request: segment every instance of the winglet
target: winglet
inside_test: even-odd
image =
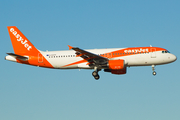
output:
[[[73,47],[72,46],[68,45],[70,51]]]

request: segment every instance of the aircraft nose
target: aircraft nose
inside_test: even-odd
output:
[[[176,61],[177,59],[177,57],[176,56],[172,54],[170,58],[171,58],[172,62]]]

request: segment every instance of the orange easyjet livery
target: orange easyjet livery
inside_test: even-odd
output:
[[[7,26],[8,30],[14,51],[14,53],[7,53],[8,55],[4,58],[7,60],[30,65],[49,68],[58,69],[95,69],[92,73],[93,76],[97,81],[100,77],[98,73],[98,72],[102,70],[103,68],[104,72],[109,72],[117,75],[126,74],[127,70],[127,67],[136,66],[152,66],[153,74],[154,75],[156,75],[155,68],[156,65],[160,65],[170,63],[176,61],[176,56],[172,54],[167,50],[163,48],[149,46],[151,47],[138,47],[122,48],[100,49],[94,49],[84,50],[77,47],[73,47],[68,45],[69,46],[69,50],[65,51],[46,51],[46,52],[38,50],[21,32],[17,27],[13,26]]]

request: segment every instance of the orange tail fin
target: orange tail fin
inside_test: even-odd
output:
[[[53,68],[53,67],[46,58],[42,55],[41,51],[40,51],[34,47],[34,46],[21,32],[16,26],[7,26],[9,33],[12,44],[14,51],[14,53],[6,53],[10,56],[6,56],[6,60],[8,60],[20,63],[32,65],[37,66],[44,67]]]
[[[22,55],[33,55],[31,56],[36,55],[40,52],[34,47],[34,46],[23,34],[16,26],[8,26],[8,28],[7,26],[8,30],[12,44],[14,51],[15,54]]]

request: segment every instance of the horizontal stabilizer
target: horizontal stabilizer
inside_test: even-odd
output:
[[[23,56],[12,53],[6,53],[9,55],[17,59],[25,61],[28,60],[28,57]]]

